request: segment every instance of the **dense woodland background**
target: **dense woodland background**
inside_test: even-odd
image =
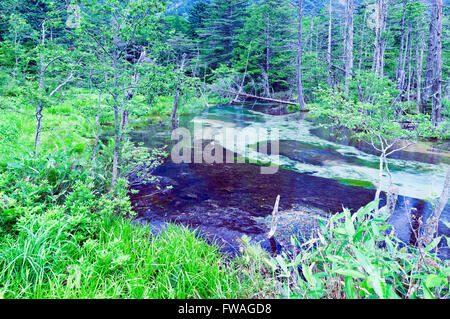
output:
[[[125,60],[135,67],[140,58],[142,70],[149,79],[158,82],[154,69],[163,68],[168,78],[180,68],[185,54],[185,75],[206,83],[218,83],[225,88],[267,97],[278,96],[298,99],[301,106],[316,101],[318,88],[325,85],[345,92],[358,90],[349,79],[362,78],[368,71],[387,78],[402,92],[396,103],[407,103],[406,111],[430,114],[435,124],[442,121],[449,95],[448,82],[448,23],[447,8],[442,1],[385,0],[381,1],[288,1],[280,0],[256,1],[235,0],[231,1],[175,1],[162,12],[152,16],[152,23],[129,39]],[[1,12],[2,67],[8,69],[10,77],[4,72],[3,82],[33,78],[38,81],[40,61],[36,48],[46,48],[45,64],[62,52],[70,52],[55,68],[74,68],[74,76],[69,85],[89,87],[98,70],[92,55],[102,53],[93,37],[85,38],[88,26],[95,33],[112,22],[103,15],[99,15],[87,4],[67,10],[69,3],[65,1],[2,1]],[[146,90],[145,95],[173,94],[174,88],[154,88]],[[49,70],[48,81],[58,82],[65,74],[56,74],[56,70]],[[104,69],[107,75],[112,71]]]

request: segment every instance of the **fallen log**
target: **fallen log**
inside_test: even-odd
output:
[[[210,90],[222,92],[231,94],[237,96],[241,96],[246,98],[269,102],[280,104],[284,104],[289,105],[298,106],[298,103],[296,102],[287,101],[270,98],[265,97],[261,97],[254,95],[243,93],[232,91],[230,90],[220,89],[212,87],[208,87]],[[301,112],[309,112],[309,110],[301,110]]]

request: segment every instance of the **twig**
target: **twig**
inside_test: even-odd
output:
[[[269,239],[272,239],[274,236],[275,235],[278,223],[279,204],[280,200],[280,195],[278,195],[273,209],[272,216],[271,227],[270,231],[267,236],[268,236]]]

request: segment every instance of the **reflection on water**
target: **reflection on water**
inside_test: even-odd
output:
[[[232,247],[236,247],[238,238],[245,234],[257,239],[263,239],[268,227],[259,219],[270,215],[276,195],[281,194],[280,208],[286,211],[294,208],[310,212],[309,208],[316,208],[323,212],[340,212],[343,206],[354,210],[374,199],[375,189],[366,186],[377,183],[378,171],[378,156],[365,145],[354,143],[350,140],[338,141],[331,137],[330,132],[319,128],[311,121],[300,121],[293,116],[275,116],[265,114],[259,105],[250,108],[235,106],[223,106],[212,108],[199,115],[182,117],[180,126],[193,130],[194,126],[201,124],[209,129],[211,139],[221,143],[225,153],[235,150],[237,154],[264,164],[276,164],[284,168],[274,175],[261,175],[259,166],[248,164],[189,164],[175,165],[170,160],[154,173],[162,177],[172,189],[150,196],[155,190],[150,186],[141,186],[139,195],[133,195],[133,201],[139,209],[142,218],[163,221],[174,221],[200,228],[206,233],[218,236],[221,241]],[[413,210],[414,217],[421,216],[426,219],[431,211],[431,205],[427,200],[441,193],[449,163],[448,152],[426,152],[427,148],[422,145],[416,149],[397,153],[389,160],[394,183],[400,190],[399,202],[391,222],[400,238],[410,243],[414,236],[410,228],[412,217],[405,212]],[[239,136],[248,128],[273,130],[278,129],[280,141],[280,156],[269,155],[258,152],[257,144],[266,141],[257,136],[240,146],[223,139],[225,129],[231,126]],[[166,145],[173,146],[170,127],[156,124],[133,132],[132,136],[135,141],[154,147]],[[448,204],[441,218],[449,223],[450,208]],[[449,230],[441,223],[439,231],[450,236]],[[299,232],[303,228],[300,221]]]

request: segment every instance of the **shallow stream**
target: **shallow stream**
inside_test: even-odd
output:
[[[325,216],[329,213],[339,212],[345,207],[355,210],[373,200],[378,177],[378,156],[370,146],[341,135],[340,140],[330,131],[309,120],[301,120],[295,115],[269,115],[271,106],[266,104],[246,105],[230,105],[213,107],[200,114],[181,117],[179,126],[189,129],[193,138],[198,138],[198,132],[193,129],[203,126],[203,142],[191,149],[193,157],[212,141],[223,154],[223,158],[233,158],[235,163],[213,164],[204,163],[176,164],[170,159],[153,173],[160,181],[159,190],[154,184],[138,185],[139,193],[131,197],[139,214],[138,221],[147,222],[158,227],[167,222],[177,222],[198,229],[210,239],[214,239],[226,251],[236,251],[243,234],[262,242],[268,230],[273,206],[277,195],[281,195],[280,208],[280,218],[277,238],[282,245],[289,245],[291,235],[306,239],[317,224],[315,216]],[[411,227],[421,216],[425,221],[432,209],[429,200],[438,196],[442,191],[446,172],[450,165],[450,153],[445,145],[422,142],[403,151],[393,154],[389,160],[393,183],[399,190],[399,199],[395,212],[390,221],[400,239],[411,244],[416,240]],[[170,153],[176,142],[171,140],[172,128],[166,124],[152,124],[138,127],[132,133],[132,139],[149,147],[159,147],[167,145]],[[268,175],[261,174],[261,166],[269,164],[279,167],[277,173]],[[279,141],[279,155],[272,154],[271,139],[274,135]],[[245,139],[245,143],[237,143],[225,137],[231,130],[238,138]],[[442,215],[442,221],[450,222],[450,205],[447,205]],[[450,231],[441,221],[438,232],[450,236]],[[388,187],[388,176],[384,175],[383,191]],[[261,147],[268,143],[268,152],[261,152]],[[246,159],[246,163],[236,163],[238,159]],[[269,134],[248,134],[253,131]],[[443,249],[444,255],[448,253],[448,249]]]

